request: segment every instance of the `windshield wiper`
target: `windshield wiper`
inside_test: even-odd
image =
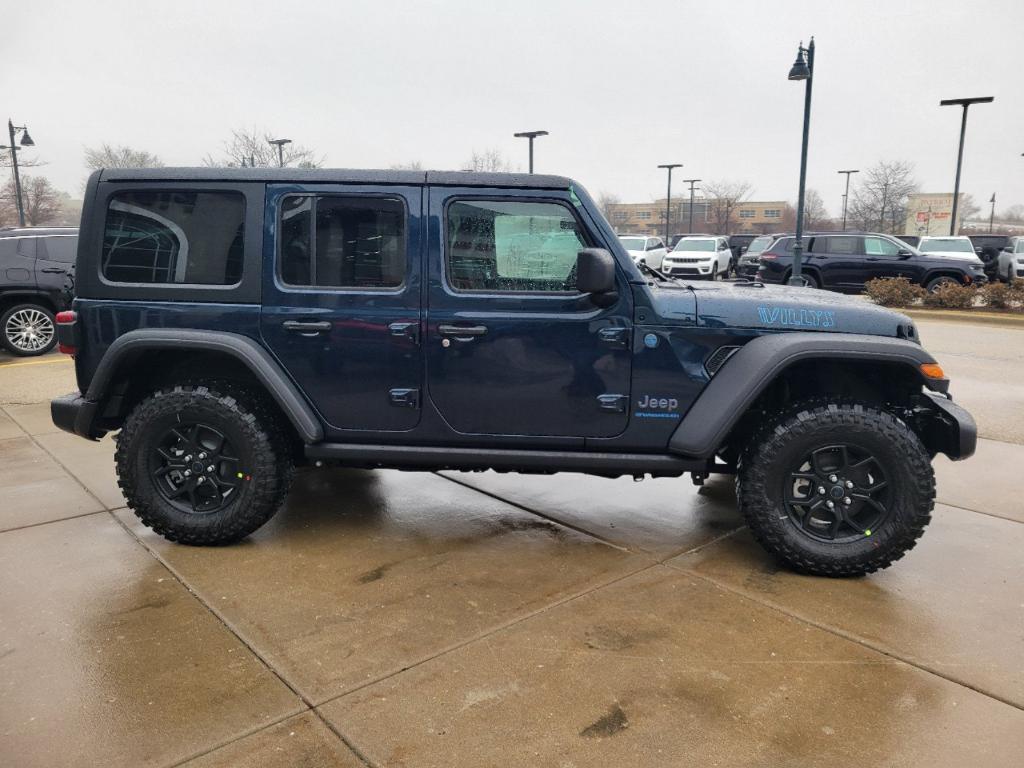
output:
[[[653,268],[644,261],[636,262],[637,267],[643,272],[644,271],[648,272],[652,275],[664,281],[671,281],[678,284],[682,284],[682,281],[677,278],[673,277]]]

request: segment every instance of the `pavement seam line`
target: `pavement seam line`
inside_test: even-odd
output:
[[[1020,524],[1024,524],[1024,521],[1019,520],[994,513],[974,509],[960,505],[944,501],[937,498],[936,503],[959,510],[971,513],[978,514],[988,517],[1008,522]]]
[[[297,713],[288,714],[267,724],[253,728],[236,737],[221,741],[212,746],[197,751],[173,763],[167,764],[166,768],[179,768],[195,760],[210,754],[222,748],[276,726],[290,719],[312,711],[309,707]]]
[[[209,603],[185,580],[184,576],[163,559],[158,552],[149,546],[111,510],[106,511],[118,525],[173,577],[185,590],[233,636],[276,678],[305,706],[304,711],[313,711],[316,715],[342,742],[358,759],[368,766],[373,766],[348,739],[324,720],[310,699],[288,680],[285,675],[260,652],[213,606]],[[302,712],[288,714],[289,718]],[[235,739],[220,746],[232,743],[239,739]]]
[[[984,690],[970,683],[952,678],[940,671],[901,657],[894,651],[877,646],[864,639],[838,627],[831,626],[817,621],[771,601],[758,599],[730,585],[708,576],[691,568],[665,562],[666,566],[679,572],[699,578],[716,587],[793,619],[887,657],[899,663],[918,670],[926,674],[933,675],[953,684],[967,689],[1021,711],[1024,711],[1024,705],[1012,701],[998,694]]]
[[[107,506],[98,496],[89,489],[67,465],[55,454],[44,445],[37,440],[35,436],[29,433],[18,425],[30,440],[35,445],[46,454],[75,482],[95,501],[100,505],[101,511],[105,511],[109,512],[119,507],[112,508]]]
[[[89,516],[102,514],[111,511],[104,508],[90,512],[80,513],[64,517],[41,521],[13,527],[0,530],[0,535],[13,532],[55,523],[67,521]]]
[[[346,697],[434,660],[486,639],[551,610],[592,594],[649,570],[665,564],[655,561],[572,594],[503,623],[457,643],[446,647],[428,656],[420,658],[402,667],[386,673],[372,680],[367,681],[328,698],[315,706],[322,707],[339,699]]]

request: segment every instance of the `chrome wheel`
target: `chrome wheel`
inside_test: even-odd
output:
[[[5,337],[10,347],[19,352],[29,354],[37,353],[48,348],[53,342],[55,330],[53,320],[47,313],[40,309],[29,307],[25,307],[12,312],[8,317],[4,325]]]

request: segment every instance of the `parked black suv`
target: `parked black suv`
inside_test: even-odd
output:
[[[754,279],[760,266],[760,255],[769,249],[779,238],[787,236],[785,232],[775,234],[764,234],[756,236],[747,246],[737,261],[735,270],[737,278],[746,279]]]
[[[1010,235],[990,234],[982,235],[968,235],[970,240],[975,249],[976,253],[983,263],[986,274],[992,280],[997,278],[999,252],[1011,245],[1011,239]]]
[[[11,353],[20,356],[32,356],[44,354],[56,344],[55,313],[70,307],[74,285],[74,275],[78,228],[10,228],[0,230],[0,344]]]
[[[950,381],[920,343],[911,318],[865,302],[801,288],[674,279],[635,264],[586,191],[570,178],[535,174],[283,169],[108,169],[93,174],[85,191],[74,310],[60,316],[61,348],[74,354],[78,391],[51,402],[55,425],[91,440],[118,429],[115,458],[120,488],[142,522],[173,541],[199,545],[225,544],[243,538],[266,522],[283,503],[295,465],[585,473],[603,476],[691,476],[699,484],[711,473],[736,474],[739,507],[761,544],[800,571],[835,576],[862,574],[887,566],[912,547],[928,522],[934,501],[933,457],[967,458],[975,449],[976,427],[969,414],[946,396]]]
[[[804,236],[804,253],[802,273],[811,287],[854,293],[860,292],[868,280],[902,276],[930,291],[947,282],[965,285],[984,284],[987,280],[981,261],[970,259],[960,259],[924,254],[891,235],[873,233],[811,233]],[[788,236],[779,239],[766,251],[761,254],[756,280],[766,283],[784,283],[789,279],[792,268],[792,253],[795,237]]]

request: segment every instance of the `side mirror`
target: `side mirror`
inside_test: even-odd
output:
[[[898,257],[902,259],[906,259],[910,258],[913,254],[910,250],[904,249],[899,249],[897,253]]]
[[[579,251],[577,258],[577,287],[580,292],[592,294],[607,294],[615,290],[615,265],[613,257],[607,250],[598,248],[587,248]]]

